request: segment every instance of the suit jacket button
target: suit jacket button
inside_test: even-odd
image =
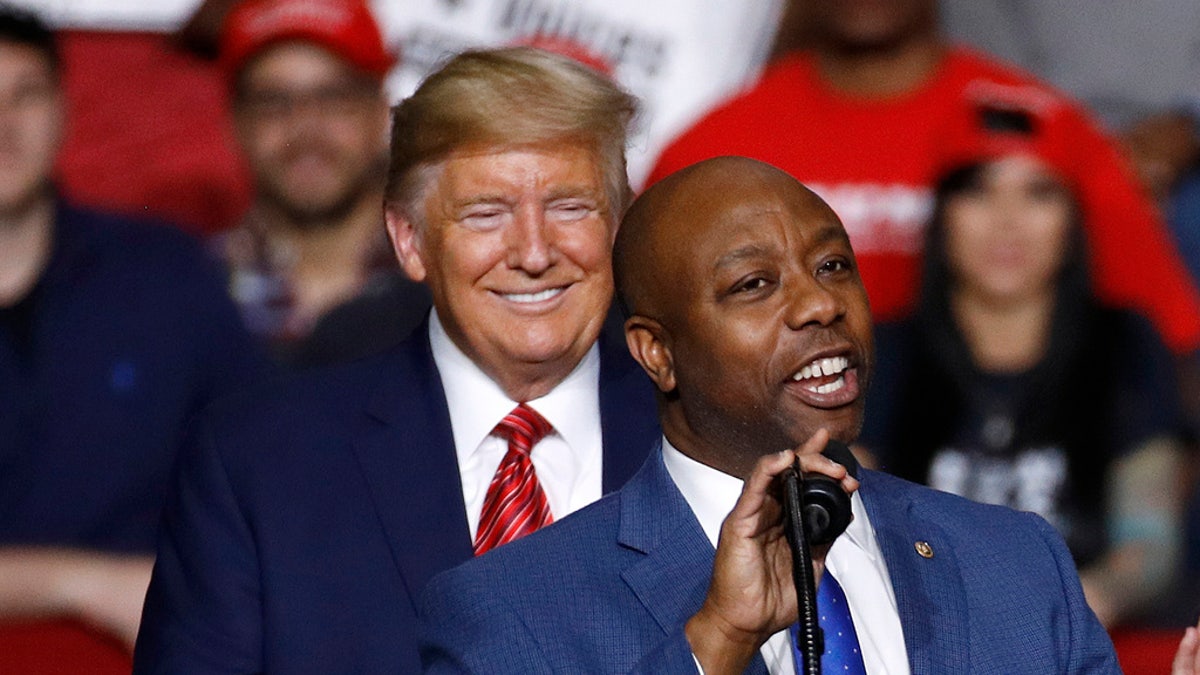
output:
[[[934,553],[932,548],[928,542],[924,541],[917,541],[914,546],[917,553],[924,558],[929,559],[934,557]]]

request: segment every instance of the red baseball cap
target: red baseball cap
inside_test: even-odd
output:
[[[941,134],[938,162],[940,175],[969,164],[992,161],[1011,156],[1025,156],[1037,158],[1075,189],[1081,188],[1086,170],[1084,153],[1077,151],[1077,126],[1070,123],[1071,110],[1069,102],[1041,87],[1004,85],[988,83],[967,88],[968,105],[962,107],[962,113],[955,115]]]
[[[395,63],[395,58],[384,46],[380,29],[364,0],[247,0],[238,4],[225,18],[221,37],[220,64],[230,76],[236,75],[250,57],[272,44],[291,40],[308,41],[318,44],[362,71],[383,78]]]

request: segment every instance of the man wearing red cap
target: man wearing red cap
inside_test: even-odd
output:
[[[393,293],[413,306],[391,307],[367,327],[371,338],[398,339],[422,318],[429,302],[422,288],[402,281],[385,239],[380,209],[385,164],[384,142],[387,125],[387,103],[381,82],[393,63],[370,11],[361,0],[254,0],[237,5],[224,21],[220,59],[230,81],[236,132],[255,182],[257,197],[244,223],[219,242],[231,271],[231,291],[252,331],[265,339],[284,362],[306,362],[306,340],[320,319],[337,306],[364,294]]]

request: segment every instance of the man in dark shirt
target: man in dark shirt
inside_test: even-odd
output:
[[[64,108],[59,56],[50,30],[32,15],[0,10],[0,620],[61,617],[77,618],[132,645],[152,564],[153,546],[166,480],[184,424],[201,405],[263,371],[263,364],[221,286],[219,275],[195,243],[171,227],[143,224],[67,204],[52,185],[51,172],[63,133]]]

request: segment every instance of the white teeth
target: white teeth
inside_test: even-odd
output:
[[[501,294],[505,299],[517,303],[534,303],[546,300],[553,297],[562,292],[563,288],[551,288],[540,292],[519,294],[515,293],[509,294]]]
[[[811,364],[805,366],[793,376],[793,380],[799,381],[815,377],[828,376],[844,372],[849,366],[847,357],[831,357],[814,360]],[[821,386],[826,387],[833,387],[839,383],[836,382]],[[837,382],[842,382],[841,377]]]
[[[833,382],[818,386],[812,389],[815,393],[826,394],[839,390],[845,386],[845,381],[844,377],[839,377]]]

